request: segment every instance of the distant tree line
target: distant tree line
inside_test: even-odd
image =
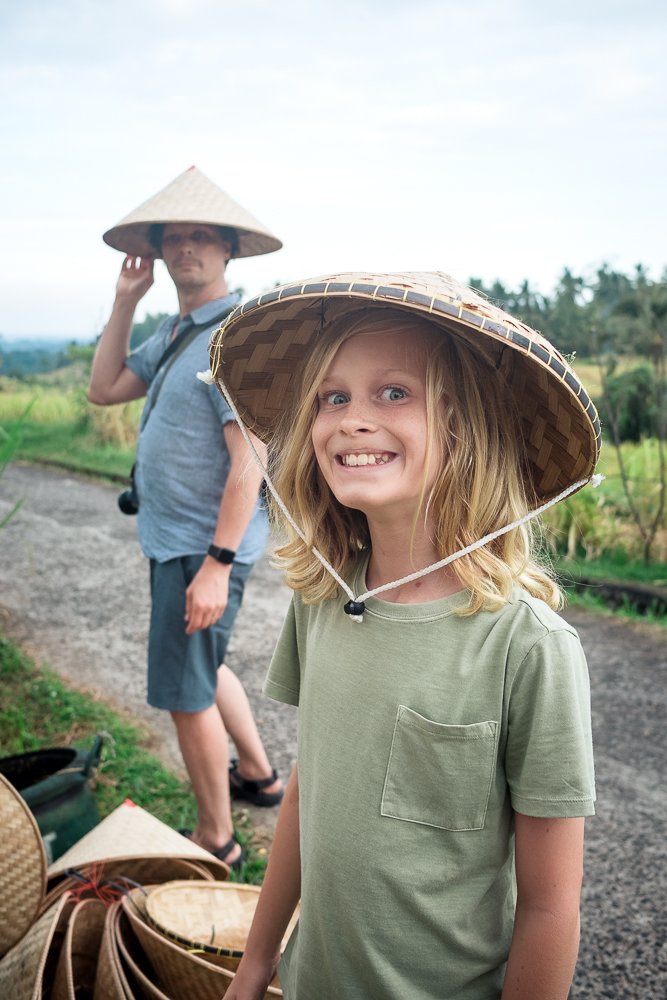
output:
[[[551,295],[540,293],[526,279],[514,290],[498,280],[487,286],[480,278],[470,278],[470,284],[494,302],[544,334],[561,352],[572,359],[595,360],[600,366],[605,389],[604,399],[596,401],[606,425],[619,439],[637,441],[646,435],[665,439],[665,360],[667,356],[667,269],[659,281],[651,281],[644,266],[639,265],[628,275],[603,265],[591,279],[586,279],[565,268]],[[78,361],[90,362],[96,344],[83,345],[73,342],[65,348],[61,345],[51,351],[41,344],[33,349],[11,350],[11,343],[3,342],[0,351],[0,374],[26,379]],[[149,313],[133,324],[130,345],[133,350],[146,340],[168,314]],[[631,370],[621,370],[620,362],[625,356],[633,359]]]
[[[586,280],[565,269],[552,295],[546,296],[531,288],[525,280],[516,291],[506,288],[499,280],[488,286],[476,278],[471,279],[472,286],[540,332],[576,364],[576,359],[588,359],[598,363],[604,390],[602,396],[596,403],[601,413],[606,433],[619,441],[639,441],[643,436],[665,439],[667,408],[665,381],[665,364],[667,357],[667,270],[659,281],[650,280],[644,267],[639,264],[631,276],[615,271],[605,265],[599,269],[592,280]],[[622,358],[632,358],[635,362],[630,370],[620,371]]]
[[[502,307],[545,335],[564,354],[574,354],[582,358],[597,357],[600,352],[623,353],[650,358],[658,347],[654,322],[667,300],[667,269],[658,282],[651,281],[643,265],[637,265],[633,274],[627,275],[603,265],[591,280],[575,275],[565,268],[552,295],[545,295],[533,289],[525,279],[517,290],[508,289],[499,280],[488,286],[479,279],[471,277],[470,284]]]
[[[51,348],[41,346],[33,348],[12,348],[10,342],[4,342],[0,350],[0,375],[20,379],[46,373],[69,364],[68,348],[61,345]]]
[[[63,368],[78,362],[88,363],[92,360],[98,337],[92,343],[84,344],[74,341],[64,345],[60,342],[47,347],[42,342],[33,348],[25,347],[13,348],[10,341],[3,341],[0,347],[0,375],[21,380],[29,380],[33,377]],[[145,341],[168,314],[164,313],[147,313],[143,319],[133,324],[130,342],[131,350],[136,348]]]

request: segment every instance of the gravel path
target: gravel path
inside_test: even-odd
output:
[[[572,609],[564,614],[580,632],[591,671],[598,793],[597,815],[587,823],[587,862],[582,914],[582,949],[571,1000],[666,1000],[667,996],[667,694],[667,631],[657,626],[629,623]],[[0,535],[0,629],[42,664],[144,721],[154,737],[154,748],[167,765],[183,773],[169,717],[145,706],[144,646],[148,613],[147,568],[136,543],[134,521],[116,512],[116,490],[58,472],[14,464],[0,481],[0,518],[18,497],[26,497],[21,511]],[[261,683],[289,596],[277,573],[264,561],[254,568],[228,660],[247,688],[272,761],[287,775],[296,753],[294,710],[261,697]],[[254,820],[271,831],[276,811],[255,811]]]

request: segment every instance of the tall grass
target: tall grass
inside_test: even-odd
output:
[[[11,379],[1,379],[0,384],[0,424],[8,433],[16,429],[27,404],[32,401],[29,418],[24,420],[18,436],[15,457],[29,460],[54,462],[98,472],[102,476],[128,476],[134,459],[137,426],[142,406],[142,400],[110,407],[96,407],[89,403],[83,390],[80,386],[57,388],[35,385],[25,386]]]
[[[643,541],[631,518],[619,471],[617,454],[612,446],[606,444],[602,450],[598,471],[606,477],[597,489],[588,486],[564,502],[549,510],[544,517],[547,541],[554,555],[573,559],[580,556],[587,560],[598,560],[604,557],[615,559],[642,560]],[[635,504],[644,513],[656,509],[659,484],[658,441],[645,440],[635,444],[629,442],[622,445],[623,457],[629,477]],[[667,563],[667,515],[657,533],[652,553],[652,561],[658,564]]]

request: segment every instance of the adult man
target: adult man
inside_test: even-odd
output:
[[[196,380],[196,372],[207,367],[209,334],[240,299],[227,286],[226,265],[230,258],[279,250],[281,243],[194,166],[103,235],[106,242],[125,253],[111,314],[96,349],[88,394],[91,402],[107,406],[147,395],[139,433],[135,479],[139,502],[138,537],[150,563],[152,605],[148,650],[148,702],[171,713],[198,806],[198,824],[186,834],[235,868],[241,865],[242,851],[233,834],[229,792],[263,805],[278,803],[283,787],[268,762],[243,688],[223,661],[247,576],[265,546],[268,530],[265,514],[258,501],[261,475],[249,460],[248,448],[226,403],[215,388]],[[161,255],[178,294],[179,313],[161,324],[149,340],[128,355],[132,321],[137,304],[153,283],[153,260]],[[228,732],[237,747],[239,759],[228,772]]]

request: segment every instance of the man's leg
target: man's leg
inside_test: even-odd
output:
[[[228,776],[228,735],[216,704],[217,667],[225,653],[224,631],[220,628],[201,630],[188,637],[184,630],[185,590],[200,566],[203,556],[185,556],[162,563],[151,562],[151,592],[152,600],[148,663],[148,702],[154,707],[168,710],[174,720],[180,747],[198,805],[198,822],[192,835],[193,839],[209,850],[216,850],[228,842],[233,835]],[[240,855],[240,847],[235,847],[225,859],[230,864]]]
[[[233,835],[228,776],[228,736],[216,705],[198,712],[171,712],[177,731],[179,744],[186,768],[191,781],[198,808],[198,823],[192,834],[192,839],[206,849],[215,851],[228,842]],[[224,859],[229,863],[235,861],[242,852],[239,845]]]
[[[272,775],[272,769],[260,737],[245,690],[239,680],[223,662],[218,671],[216,702],[223,724],[236,747],[239,757],[238,772],[242,778],[255,781],[264,779]],[[282,789],[282,782],[278,779],[262,790],[269,795]]]

